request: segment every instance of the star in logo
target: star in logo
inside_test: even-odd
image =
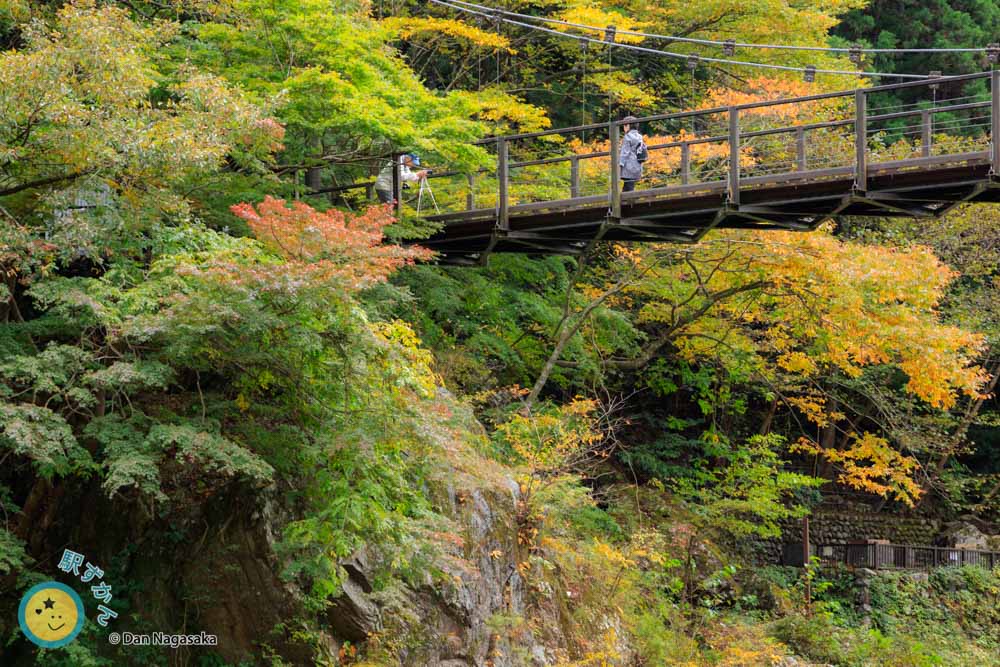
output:
[[[46,609],[53,609],[54,607],[54,602],[51,598],[47,598],[44,603],[43,603]]]

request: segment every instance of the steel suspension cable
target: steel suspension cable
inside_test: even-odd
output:
[[[965,53],[986,52],[987,47],[945,47],[923,48],[856,48],[774,44],[766,44],[716,40],[650,33],[621,29],[617,29],[617,34],[627,35],[655,39],[721,47],[750,48],[822,52],[849,53],[855,52],[866,53]],[[465,0],[450,0],[456,4],[467,6],[482,11],[499,13],[514,17],[598,32],[603,32],[604,28],[557,19],[519,13],[469,2]]]
[[[895,78],[921,80],[936,78],[935,75],[816,69],[729,59],[684,54],[617,42],[612,42],[568,33],[498,16],[497,12],[488,13],[454,4],[457,0],[430,0],[432,3],[470,14],[494,18],[504,23],[583,42],[608,45],[632,51],[686,60],[695,59],[699,62],[706,62],[803,73],[809,71],[819,74],[882,78]],[[589,25],[587,29],[596,31],[603,30]]]

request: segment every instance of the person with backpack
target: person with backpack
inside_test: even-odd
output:
[[[619,155],[619,166],[623,192],[630,192],[634,191],[636,183],[642,176],[643,164],[648,158],[648,151],[643,138],[638,129],[638,119],[631,115],[624,118],[623,129],[624,135],[621,142],[621,147]]]

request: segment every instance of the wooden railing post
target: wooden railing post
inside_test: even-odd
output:
[[[800,127],[796,129],[796,165],[799,172],[805,171],[807,167],[807,163],[805,137],[805,129]]]
[[[620,158],[620,126],[615,122],[610,122],[609,127],[610,153],[610,175],[609,194],[610,216],[616,220],[621,220],[621,181],[620,166],[619,162]]]
[[[391,155],[392,165],[392,187],[393,205],[394,213],[397,218],[401,217],[402,205],[402,191],[401,162],[401,155],[394,153]]]
[[[466,197],[466,210],[473,210],[475,207],[475,172],[467,174],[468,191]]]
[[[580,196],[580,183],[579,162],[579,158],[573,156],[570,160],[570,194],[571,198],[576,198]]]
[[[1000,70],[994,69],[991,74],[991,172],[994,174],[1000,173]]]
[[[921,113],[921,152],[923,157],[930,157],[931,155],[932,129],[931,122],[931,113],[927,110],[923,110]]]
[[[683,185],[689,184],[690,178],[690,144],[686,143],[681,143],[681,180]]]
[[[497,224],[500,229],[505,231],[509,231],[509,199],[508,192],[509,178],[508,155],[508,145],[505,139],[499,137],[497,145],[498,154],[497,159],[498,201],[498,209]]]
[[[855,129],[856,135],[855,140],[855,189],[862,192],[866,191],[867,185],[867,124],[866,93],[862,90],[856,90],[855,95]]]
[[[738,109],[730,106],[729,111],[729,183],[728,187],[729,205],[738,206],[740,202],[740,138]]]

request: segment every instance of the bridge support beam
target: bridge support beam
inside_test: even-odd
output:
[[[491,234],[489,242],[479,258],[479,264],[485,266],[489,256],[501,237],[506,235],[510,231],[509,218],[509,156],[508,142],[502,137],[497,139],[497,166],[496,173],[498,184],[498,199],[496,213],[496,224]]]
[[[886,193],[870,192],[861,197],[855,198],[855,201],[871,205],[889,211],[897,212],[919,218],[934,217],[933,211],[910,202],[906,198],[890,193]]]
[[[627,218],[621,221],[620,227],[626,229],[635,234],[651,240],[684,243],[691,243],[693,238],[680,232],[680,230],[650,221],[639,218]]]

